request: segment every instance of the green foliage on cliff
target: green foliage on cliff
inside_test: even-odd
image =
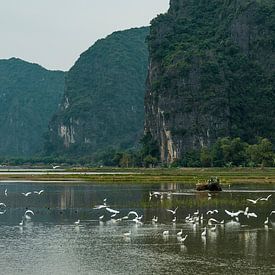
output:
[[[145,39],[148,34],[149,29],[145,27],[116,32],[103,39],[99,40],[95,44],[82,54],[75,64],[68,73],[65,86],[65,93],[63,103],[59,111],[54,117],[50,125],[50,130],[46,150],[48,154],[74,155],[75,156],[94,155],[94,156],[108,148],[114,149],[135,147],[138,143],[143,131],[145,82],[148,64],[148,52]],[[65,126],[64,134],[63,137],[60,133],[61,126]]]
[[[11,156],[22,157],[30,156],[42,150],[44,141],[43,136],[47,129],[50,119],[56,110],[61,100],[62,94],[64,90],[64,72],[58,71],[49,71],[36,64],[33,64],[14,58],[7,60],[0,60],[0,156]]]
[[[220,137],[227,136],[238,137],[248,142],[256,142],[256,136],[263,136],[275,141],[275,42],[275,1],[263,0],[213,0],[209,1],[185,0],[171,0],[171,6],[169,11],[153,20],[148,40],[150,57],[154,72],[148,84],[148,93],[146,97],[146,105],[152,105],[146,109],[150,110],[158,108],[164,112],[166,130],[171,130],[175,147],[183,154],[192,149],[198,149],[202,142],[206,145],[212,144]],[[158,133],[155,126],[159,124],[153,114],[149,112],[146,116],[146,123],[149,132]],[[154,139],[160,142],[160,137],[155,134]]]

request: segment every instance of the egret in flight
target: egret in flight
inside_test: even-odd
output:
[[[255,204],[262,198],[257,198],[256,200],[250,199],[248,199],[246,200],[252,203]]]
[[[271,194],[269,195],[265,198],[261,198],[260,201],[268,201],[269,199],[272,195]]]
[[[25,192],[21,193],[26,197],[27,197],[33,193],[31,192],[23,193]]]
[[[175,215],[178,208],[177,206],[175,209],[176,210],[167,209],[168,212],[170,212],[174,215]]]
[[[44,191],[45,190],[41,190],[39,191],[34,191],[34,195],[35,194],[41,195]]]

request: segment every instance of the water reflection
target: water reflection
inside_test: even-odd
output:
[[[274,199],[254,205],[247,204],[246,198],[259,196],[266,197],[270,193],[275,196],[274,191],[261,189],[256,193],[237,189],[211,194],[210,200],[208,193],[196,193],[189,185],[169,184],[139,185],[55,184],[5,183],[1,182],[0,193],[8,188],[8,196],[2,196],[0,201],[6,204],[0,217],[0,242],[2,246],[0,261],[3,274],[19,273],[24,274],[103,274],[110,273],[114,274],[193,273],[199,270],[208,273],[229,272],[259,273],[271,274],[275,267],[275,238],[274,233],[275,215],[269,215],[274,208]],[[249,211],[257,213],[257,218],[247,218],[242,212],[238,221],[225,213],[225,208],[232,212],[240,210],[244,211],[249,205]],[[35,214],[30,221],[26,221],[23,226],[18,225],[27,209],[31,209]],[[45,189],[41,195],[35,194],[25,197],[21,193]],[[162,196],[149,196],[150,190],[166,194]],[[108,207],[120,211],[112,218],[113,213],[105,209]],[[133,221],[136,215],[128,215],[129,211],[135,211],[140,220]],[[95,205],[104,205],[105,197],[107,206],[95,210]],[[189,235],[184,241],[176,234],[182,231],[182,236]],[[263,225],[268,215],[269,225]],[[215,209],[219,210],[210,214],[206,213]],[[201,235],[206,227],[206,234]],[[79,225],[74,223],[80,219]],[[208,222],[212,218],[212,223]],[[27,263],[26,258],[30,259]]]

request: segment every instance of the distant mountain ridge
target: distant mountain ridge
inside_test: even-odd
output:
[[[42,150],[44,141],[43,135],[46,133],[49,120],[57,109],[59,103],[64,90],[64,77],[65,73],[61,71],[49,71],[39,65],[30,63],[17,58],[13,58],[5,60],[0,60],[0,156],[25,157],[30,157]]]
[[[81,54],[79,58],[67,74],[65,85],[65,91],[61,106],[50,122],[48,138],[45,148],[47,154],[79,156],[91,155],[109,148],[123,149],[132,148],[136,146],[143,133],[145,83],[148,65],[148,52],[145,40],[150,28],[144,27],[115,32],[104,39],[99,40],[85,52]]]

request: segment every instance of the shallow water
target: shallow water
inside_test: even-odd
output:
[[[74,183],[66,184],[0,182],[0,202],[5,203],[7,207],[1,206],[0,225],[0,258],[1,274],[140,274],[219,274],[235,274],[239,271],[243,274],[275,274],[275,214],[269,215],[275,208],[275,193],[274,186],[253,185],[253,189],[250,185],[234,186],[220,193],[212,193],[211,197],[206,193],[195,192],[190,185],[169,184],[137,185],[117,184],[110,185]],[[94,209],[95,205],[103,204],[104,197],[110,208],[121,211],[115,218],[126,216],[132,210],[143,216],[140,223],[131,221],[136,215],[132,215],[126,220],[116,221],[111,219],[112,214],[104,209]],[[248,218],[241,213],[238,222],[225,213],[225,209],[231,211],[244,210],[248,206],[250,212],[255,212],[258,218]],[[224,220],[224,224],[218,224],[214,232],[207,224],[210,217],[206,212],[217,208],[220,212],[211,216],[219,221]],[[185,217],[197,211],[204,216],[203,220],[193,223],[186,221]],[[35,214],[30,221],[24,221],[24,226],[18,226],[27,209],[31,209]],[[253,204],[245,199],[254,199],[267,196],[272,193],[271,199]],[[182,228],[184,235],[189,235],[182,244],[175,234]],[[26,197],[20,193],[44,189],[42,195],[32,194]],[[149,197],[149,191],[162,191],[163,198]],[[177,223],[172,222],[174,215],[166,210],[176,208]],[[153,215],[158,217],[158,223],[152,224]],[[206,226],[207,232],[205,237],[200,236]],[[164,229],[170,232],[168,236],[163,236]],[[263,225],[267,217],[269,217],[268,226]],[[124,236],[125,232],[131,232],[129,237]],[[80,219],[79,226],[73,223]],[[3,194],[6,188],[8,195]],[[100,222],[99,217],[104,215]]]

